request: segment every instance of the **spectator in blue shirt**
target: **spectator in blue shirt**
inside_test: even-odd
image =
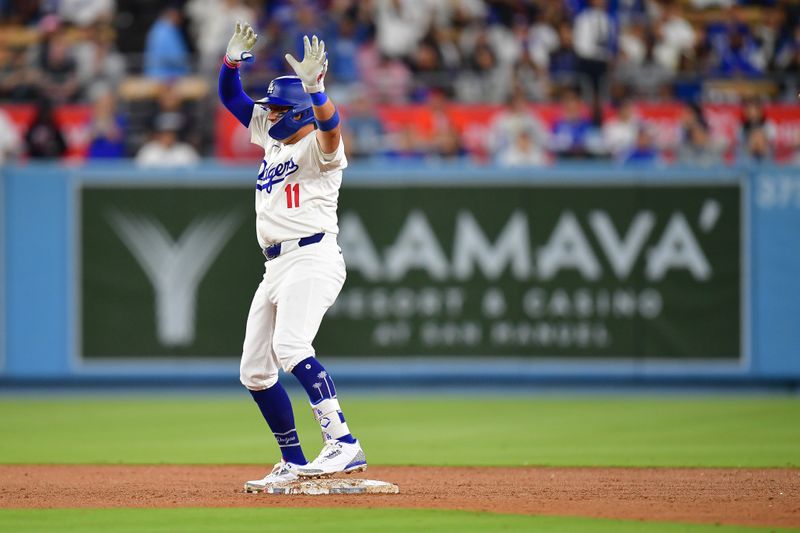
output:
[[[652,134],[647,127],[640,127],[637,136],[636,144],[623,160],[625,165],[651,165],[660,163],[660,155]]]
[[[573,47],[572,31],[572,27],[570,23],[566,21],[559,22],[557,30],[559,39],[558,46],[550,53],[549,60],[549,68],[551,76],[556,83],[564,81],[571,82],[577,69],[577,64],[578,60]]]
[[[365,96],[355,98],[348,108],[347,119],[344,123],[343,132],[347,140],[346,146],[351,152],[347,155],[356,158],[366,158],[377,155],[384,151],[386,143],[386,133],[383,125],[375,111],[375,105]]]
[[[561,100],[562,116],[554,123],[550,143],[553,150],[560,158],[581,158],[588,157],[587,142],[593,126],[591,121],[586,117],[582,110],[580,101],[574,91],[566,91]]]
[[[113,93],[109,90],[99,95],[94,103],[91,127],[91,140],[87,155],[88,159],[110,159],[121,158],[125,156],[126,122],[122,115],[117,112],[116,103]]]
[[[359,43],[357,37],[357,28],[353,20],[344,17],[338,24],[334,39],[328,45],[328,52],[331,57],[332,65],[330,71],[334,76],[337,83],[350,84],[358,82],[359,76],[357,61]]]
[[[753,55],[756,51],[753,48],[752,42],[744,33],[738,32],[730,36],[729,45],[720,51],[719,63],[717,68],[719,74],[726,77],[735,77],[739,76],[752,77],[760,76],[761,72],[752,61]]]
[[[732,35],[739,33],[746,34],[750,32],[749,26],[745,19],[742,7],[738,5],[734,5],[723,12],[725,18],[715,18],[708,22],[705,32],[708,41],[712,48],[719,50],[722,47],[727,47]]]
[[[144,76],[166,81],[188,75],[190,58],[189,51],[180,27],[182,15],[179,9],[173,6],[168,6],[161,14],[149,31],[146,40],[144,55]]]

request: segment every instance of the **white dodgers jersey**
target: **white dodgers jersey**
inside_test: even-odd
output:
[[[324,155],[313,131],[294,144],[284,144],[269,137],[268,111],[256,103],[249,128],[251,132],[251,142],[264,148],[264,158],[259,169],[255,195],[256,231],[259,244],[263,248],[275,243],[309,236],[321,232],[338,234],[337,204],[343,169],[348,167],[342,139],[334,154]]]

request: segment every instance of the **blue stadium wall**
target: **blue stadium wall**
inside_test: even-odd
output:
[[[513,170],[473,165],[354,164],[346,172],[339,214],[350,235],[342,245],[349,267],[346,288],[322,329],[317,345],[339,380],[417,384],[655,383],[754,384],[796,387],[800,380],[800,175],[791,167],[731,167],[707,169],[623,168],[599,164]],[[32,165],[0,168],[0,239],[0,383],[236,383],[244,314],[261,266],[252,229],[253,168],[208,163],[194,170],[141,170],[128,163],[75,167]],[[123,246],[123,228],[159,227],[175,239],[187,228],[238,228],[209,240],[215,251],[194,287],[199,294],[188,310],[192,320],[156,322],[155,290],[142,273],[142,259]],[[632,296],[633,311],[620,319],[613,310],[616,294]],[[187,215],[204,209],[210,214],[192,227]],[[516,245],[527,236],[538,244],[523,254]],[[276,181],[275,194],[285,194]]]

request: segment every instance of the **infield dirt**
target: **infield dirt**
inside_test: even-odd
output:
[[[536,515],[551,515],[675,522],[732,524],[762,526],[800,526],[800,469],[601,468],[499,467],[372,467],[360,477],[390,481],[399,484],[401,493],[397,495],[352,495],[300,496],[247,494],[241,489],[245,480],[264,476],[266,466],[84,465],[0,465],[0,508],[203,507],[364,507],[448,509]]]

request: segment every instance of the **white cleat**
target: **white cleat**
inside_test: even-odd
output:
[[[298,480],[298,476],[295,470],[301,466],[293,463],[286,462],[282,461],[276,464],[268,475],[262,479],[258,480],[247,481],[244,485],[244,490],[251,493],[262,492],[268,487],[276,484],[293,482]]]
[[[317,458],[306,465],[296,466],[296,474],[301,478],[315,478],[328,477],[338,473],[351,473],[365,471],[367,467],[366,457],[358,441],[352,444],[346,443],[336,440],[329,440],[325,445]]]

